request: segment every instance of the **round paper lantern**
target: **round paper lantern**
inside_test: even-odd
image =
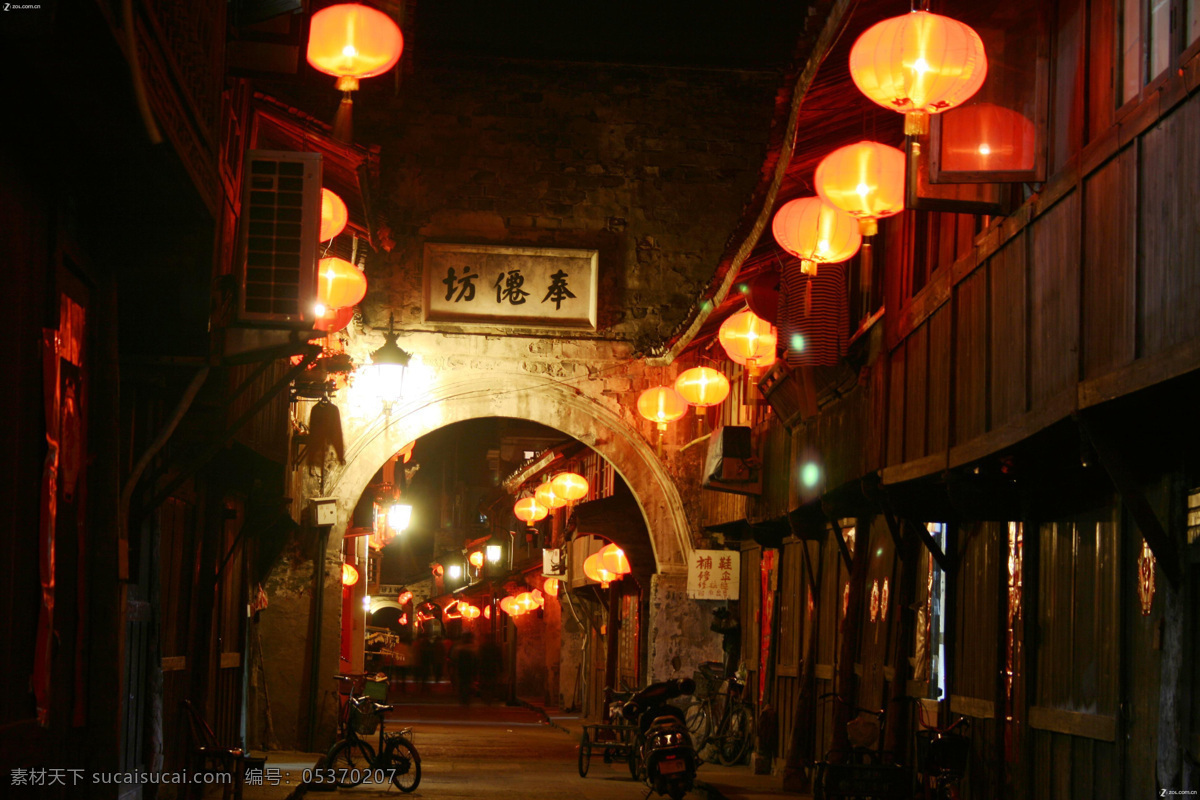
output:
[[[778,312],[780,287],[780,275],[775,269],[769,269],[760,273],[749,281],[745,287],[744,293],[748,307],[756,315],[771,325],[776,325]]]
[[[686,370],[677,377],[674,388],[689,404],[695,407],[697,414],[701,414],[705,408],[719,404],[724,401],[730,391],[729,381],[720,371],[707,367],[700,366]]]
[[[492,617],[492,608],[490,604],[483,608],[483,614],[484,618],[490,620]]]
[[[801,272],[815,277],[818,264],[843,262],[854,256],[859,250],[862,238],[857,221],[849,214],[825,203],[818,196],[791,200],[776,212],[772,224],[773,237],[785,251],[801,260]]]
[[[602,548],[599,552],[600,561],[602,568],[617,575],[628,574],[631,570],[630,564],[623,550],[616,543],[611,543]]]
[[[516,604],[520,606],[524,612],[530,611],[537,607],[537,602],[532,593],[527,591],[517,595],[516,600]]]
[[[319,238],[322,242],[330,240],[339,234],[345,227],[348,221],[348,213],[346,205],[337,194],[326,188],[322,188],[321,222],[319,232]]]
[[[552,489],[557,497],[565,498],[568,503],[572,503],[585,497],[589,490],[588,481],[582,476],[572,472],[565,472],[557,475],[551,482]]]
[[[469,554],[468,560],[471,565],[477,568],[482,568],[484,557],[482,551],[474,551]]]
[[[824,158],[816,169],[814,181],[821,200],[859,219],[862,236],[873,236],[877,231],[877,219],[894,215],[904,210],[905,182],[905,156],[899,149],[871,141],[861,141],[835,150]]]
[[[528,525],[545,518],[549,512],[548,507],[539,502],[535,498],[529,497],[518,500],[514,506],[514,515]]]
[[[1028,118],[1014,110],[988,102],[981,102],[962,107],[944,122],[942,129],[941,168],[946,171],[1019,171],[1032,170],[1035,165],[1036,128]]]
[[[529,593],[536,607],[544,607],[544,596],[541,590],[534,589]]]
[[[774,327],[757,316],[753,312],[745,310],[726,319],[719,328],[718,338],[727,355],[732,361],[746,366],[751,375],[757,374],[761,369],[774,363],[776,356],[777,335]]]
[[[514,617],[515,597],[507,596],[500,600],[498,604],[502,611]]]
[[[342,582],[344,586],[353,586],[359,581],[359,573],[355,567],[349,564],[343,564],[342,573]]]
[[[686,413],[688,406],[687,401],[673,388],[669,386],[657,386],[642,392],[638,399],[637,406],[639,413],[645,418],[656,423],[658,430],[665,431],[668,423],[679,419]]]
[[[367,290],[367,281],[365,275],[349,262],[337,257],[321,258],[318,264],[318,286],[317,297],[318,309],[339,309],[355,306],[363,299]]]
[[[552,597],[556,597],[559,590],[559,579],[552,577],[550,577],[545,579],[543,586],[544,593]]]
[[[360,4],[338,4],[319,11],[312,15],[306,58],[308,62],[319,71],[339,78],[338,89],[350,92],[358,88],[358,79],[381,75],[398,62],[403,48],[403,38],[398,26],[387,14]]]
[[[919,135],[928,132],[928,114],[939,113],[963,103],[981,87],[987,74],[987,60],[982,40],[970,26],[953,19],[925,11],[913,12],[879,22],[864,32],[853,45],[849,60],[849,67],[853,81],[868,98],[882,106],[906,114],[905,135]]]
[[[317,316],[313,323],[314,329],[330,333],[335,333],[344,329],[353,320],[355,313],[355,308],[351,306],[345,308],[337,309],[323,308],[323,313]]]
[[[412,592],[406,590],[398,595],[397,602],[402,606],[407,604],[413,600],[413,596]]]
[[[548,481],[539,485],[535,490],[535,499],[541,504],[549,509],[556,509],[567,505],[567,499],[557,494],[552,483]]]
[[[619,575],[604,568],[601,561],[599,552],[589,555],[585,560],[583,568],[585,574],[588,578],[601,584],[602,588],[607,588],[610,582],[619,578]]]

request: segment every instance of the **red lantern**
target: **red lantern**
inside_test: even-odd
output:
[[[549,512],[548,508],[533,497],[527,497],[518,500],[514,506],[514,515],[528,525],[545,518]]]
[[[353,320],[356,309],[352,306],[347,308],[335,309],[325,308],[323,314],[315,318],[313,325],[314,329],[330,333],[335,333],[344,329]]]
[[[543,586],[544,593],[552,597],[556,597],[559,590],[559,578],[550,577],[545,579]]]
[[[749,373],[755,375],[764,368],[773,364],[776,359],[777,336],[775,328],[751,312],[746,310],[727,318],[719,328],[718,339],[730,359],[735,362],[746,366]]]
[[[342,571],[342,580],[343,586],[349,587],[355,585],[359,579],[359,572],[355,567],[349,564],[343,564]]]
[[[377,10],[358,4],[341,4],[328,7],[312,15],[307,54],[307,61],[319,71],[339,78],[338,88],[343,91],[355,91],[358,87],[358,79],[381,75],[398,62],[403,48],[403,38],[398,27],[391,17]]]
[[[549,509],[555,509],[565,506],[568,502],[566,498],[557,494],[552,483],[548,481],[538,486],[535,491],[535,499],[541,504]]]
[[[895,215],[904,209],[905,185],[905,155],[899,149],[871,141],[862,141],[834,150],[819,163],[814,176],[814,182],[821,200],[859,219],[862,236],[873,236],[877,231],[877,219]]]
[[[694,406],[697,414],[701,414],[705,408],[719,404],[724,401],[730,391],[730,383],[723,373],[709,367],[695,367],[685,371],[678,376],[675,383],[675,389],[690,405]]]
[[[318,290],[317,294],[318,312],[322,309],[339,309],[355,306],[364,298],[367,290],[367,281],[362,272],[349,262],[337,257],[321,258],[318,265]]]
[[[614,543],[605,546],[599,552],[601,566],[606,570],[616,575],[624,575],[632,571],[628,560],[623,550]]]
[[[413,600],[413,596],[412,592],[406,590],[398,595],[398,599],[397,601],[401,606],[406,605]]]
[[[987,102],[980,102],[961,108],[943,119],[941,150],[941,170],[951,172],[990,171],[1031,171],[1035,165],[1036,128],[1030,120],[1014,110]]]
[[[568,504],[581,499],[586,496],[589,490],[588,481],[582,476],[572,472],[559,473],[550,483],[556,496],[564,498]]]
[[[861,246],[862,237],[855,219],[849,214],[825,203],[818,197],[808,197],[789,201],[777,211],[773,219],[772,230],[775,240],[785,251],[801,260],[801,272],[815,277],[818,264],[843,262],[855,255]]]
[[[348,213],[346,205],[337,194],[326,188],[322,188],[321,224],[319,234],[320,241],[327,241],[338,235],[345,227],[348,221]]]
[[[962,104],[982,86],[987,74],[987,60],[982,40],[972,28],[956,20],[924,11],[913,12],[877,23],[862,34],[852,47],[849,60],[850,73],[856,85],[874,103],[905,114],[905,135],[919,135],[928,131],[928,114],[938,113]]]
[[[599,552],[589,555],[585,561],[583,567],[585,575],[590,579],[600,583],[602,588],[607,588],[610,582],[620,578],[620,575],[604,568]]]
[[[658,386],[646,390],[640,394],[637,404],[639,413],[648,420],[655,422],[659,431],[665,431],[668,423],[679,419],[686,413],[688,406],[687,401],[671,386]]]
[[[780,274],[773,269],[769,269],[759,274],[750,280],[743,290],[749,309],[758,317],[771,325],[776,325],[778,311],[780,287]]]

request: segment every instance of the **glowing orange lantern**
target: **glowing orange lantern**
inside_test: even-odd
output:
[[[525,611],[529,611],[537,607],[537,603],[531,592],[522,592],[516,596],[516,603]]]
[[[550,509],[555,509],[565,506],[568,502],[566,498],[557,494],[551,482],[544,482],[535,489],[535,499],[544,506]]]
[[[564,498],[568,504],[581,499],[586,496],[589,490],[588,481],[583,476],[570,472],[564,472],[556,476],[551,482],[552,489],[557,497]]]
[[[484,558],[482,551],[474,551],[469,554],[468,560],[471,565],[477,568],[482,568]]]
[[[548,507],[537,501],[537,499],[530,497],[519,499],[514,506],[514,515],[528,525],[545,518],[549,512]]]
[[[772,224],[773,237],[784,250],[801,260],[801,272],[815,277],[818,264],[843,262],[855,255],[860,248],[862,236],[854,218],[849,214],[825,203],[818,197],[808,197],[789,201],[776,212]]]
[[[352,307],[338,309],[324,308],[322,314],[316,316],[313,325],[314,329],[330,333],[334,333],[342,330],[353,320],[356,308]]]
[[[776,356],[777,335],[774,327],[751,312],[746,310],[727,318],[722,324],[718,332],[718,338],[727,355],[732,361],[746,366],[749,373],[755,375],[764,368],[774,363]]]
[[[659,431],[665,431],[668,423],[679,419],[686,413],[688,406],[687,402],[680,393],[670,386],[658,386],[643,391],[639,397],[637,404],[638,411],[645,419],[655,422]]]
[[[543,585],[543,589],[546,595],[553,597],[557,596],[559,589],[559,579],[553,577],[545,578]]]
[[[631,568],[628,560],[623,550],[616,543],[611,543],[602,548],[599,552],[601,567],[609,572],[619,576],[631,572]]]
[[[413,595],[411,591],[404,591],[398,595],[397,601],[401,606],[406,605],[413,600]]]
[[[355,585],[359,579],[359,573],[355,567],[349,564],[343,564],[342,573],[342,584],[347,587]]]
[[[338,89],[342,91],[358,90],[358,79],[381,75],[398,62],[403,48],[403,38],[398,27],[391,17],[377,10],[358,4],[339,4],[324,9],[312,15],[307,53],[307,61],[319,71],[339,78]]]
[[[944,119],[941,131],[941,169],[945,171],[1026,171],[1035,168],[1036,128],[1030,120],[1014,110],[988,102],[980,102],[963,107]]]
[[[362,272],[349,262],[336,257],[321,258],[318,267],[318,290],[317,295],[318,315],[322,315],[325,309],[339,309],[357,305],[365,296],[367,289],[367,281]]]
[[[319,238],[322,242],[330,240],[339,234],[345,227],[348,221],[348,213],[346,205],[337,194],[326,188],[322,188],[321,222],[319,233]]]
[[[686,370],[677,377],[674,388],[689,404],[695,407],[696,414],[702,414],[705,408],[720,404],[729,395],[730,387],[728,379],[718,370],[702,366]]]
[[[590,579],[601,584],[602,588],[607,588],[609,583],[621,577],[619,574],[610,571],[604,568],[598,552],[588,556],[585,560],[583,567],[585,575]]]
[[[490,620],[492,616],[492,608],[490,604],[483,608],[483,614],[484,618]]]
[[[862,34],[852,47],[848,64],[852,78],[860,90],[875,103],[905,114],[905,135],[923,135],[928,129],[928,115],[942,112],[966,102],[982,85],[987,75],[987,60],[982,40],[972,28],[956,20],[924,11],[913,12],[877,23]]]
[[[905,156],[899,149],[871,141],[861,141],[835,150],[823,159],[816,169],[814,181],[821,200],[859,219],[862,236],[873,236],[877,231],[877,219],[895,215],[904,209],[905,183]]]

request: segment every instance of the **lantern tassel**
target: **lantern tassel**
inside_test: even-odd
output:
[[[347,90],[343,95],[335,116],[332,133],[334,138],[347,144],[352,143],[353,131],[352,115],[353,107],[352,94]]]

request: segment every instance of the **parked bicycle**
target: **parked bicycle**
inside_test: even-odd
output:
[[[353,689],[340,714],[341,735],[330,749],[320,765],[304,776],[305,782],[312,784],[331,783],[340,788],[350,788],[364,783],[385,784],[390,782],[403,793],[415,791],[420,781],[421,767],[419,754],[414,744],[411,727],[387,733],[384,715],[395,706],[378,702],[370,696],[355,696]],[[367,675],[338,676],[361,688],[357,681],[366,681]],[[378,731],[377,745],[373,746],[366,738]]]
[[[969,728],[970,723],[967,717],[960,717],[946,727],[939,727],[926,721],[924,707],[917,702],[917,716],[920,726],[916,734],[916,780],[919,798],[923,800],[959,800],[961,783],[964,778],[970,751],[970,737],[965,733]]]
[[[752,743],[754,724],[752,708],[741,699],[743,685],[734,679],[724,680],[724,665],[718,661],[701,663],[694,677],[697,687],[695,697],[685,710],[685,721],[697,752],[701,753],[707,744],[712,744],[717,762],[727,766],[739,763],[744,759]],[[724,692],[719,689],[725,683]]]
[[[846,725],[849,749],[831,749],[817,766],[814,784],[814,800],[837,798],[844,800],[905,800],[911,796],[911,777],[908,771],[894,760],[893,754],[885,752],[882,748],[886,719],[886,709],[876,710],[857,707],[834,692],[819,696],[821,700],[833,698],[847,706],[855,715]]]

